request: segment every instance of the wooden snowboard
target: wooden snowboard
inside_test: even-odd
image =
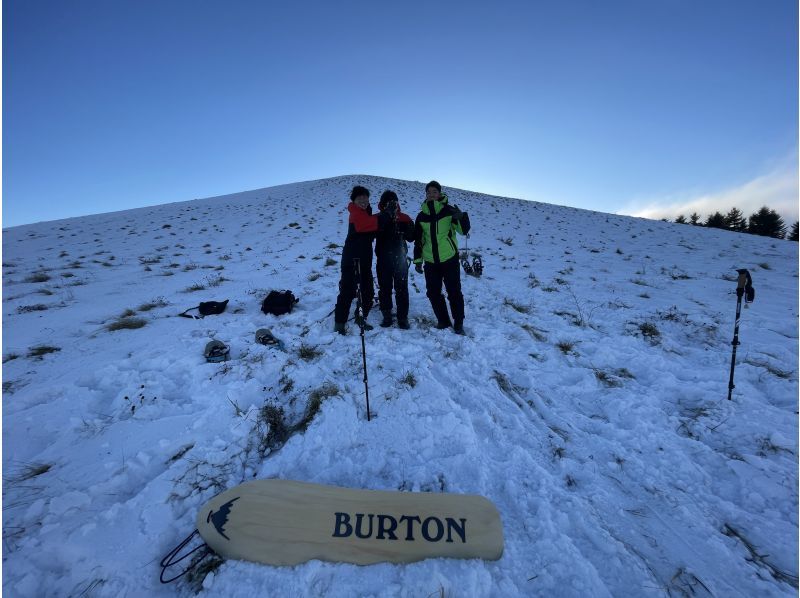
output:
[[[208,545],[221,556],[275,565],[295,565],[313,559],[364,565],[382,562],[406,563],[434,557],[499,559],[503,552],[503,532],[498,510],[486,498],[475,495],[441,494],[360,490],[283,480],[272,479],[248,482],[221,493],[204,505],[197,517],[197,528]]]

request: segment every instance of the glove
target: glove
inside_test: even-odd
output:
[[[451,214],[452,219],[456,221],[460,222],[462,218],[464,213],[456,206],[453,206],[453,208]]]
[[[416,265],[415,263],[415,268],[416,272],[422,274],[423,272],[423,267],[422,263],[417,263]]]

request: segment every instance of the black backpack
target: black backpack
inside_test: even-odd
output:
[[[229,301],[227,299],[222,302],[211,301],[207,302],[201,302],[198,306],[190,308],[178,315],[180,316],[190,318],[198,318],[199,317],[187,313],[192,310],[197,309],[200,315],[199,318],[209,315],[214,315],[223,313],[225,310]]]
[[[271,314],[277,316],[292,312],[294,305],[299,301],[290,290],[278,291],[272,290],[262,302],[261,310],[265,314]]]

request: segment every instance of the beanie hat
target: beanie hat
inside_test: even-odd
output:
[[[362,186],[356,185],[352,190],[350,196],[351,201],[355,200],[358,196],[365,196],[369,197],[370,195],[369,190]]]
[[[430,187],[434,187],[435,188],[441,193],[442,189],[442,187],[440,183],[434,180],[432,180],[426,185],[425,189],[426,193],[427,191]]]
[[[388,190],[383,192],[380,198],[378,205],[379,210],[383,210],[384,207],[389,203],[393,201],[399,203],[398,197],[395,192]]]

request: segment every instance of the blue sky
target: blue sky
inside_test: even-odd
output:
[[[797,3],[792,1],[686,0],[522,2],[344,2],[7,0],[3,4],[3,226],[206,197],[284,183],[357,173],[425,181],[435,178],[447,186],[605,211],[659,217],[697,208],[702,213],[738,205],[747,215],[765,202],[793,221],[797,216],[798,126]]]

